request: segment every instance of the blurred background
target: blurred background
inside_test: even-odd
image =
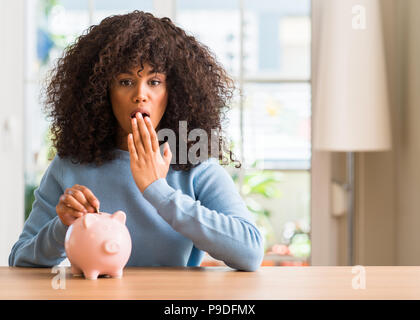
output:
[[[363,8],[368,9],[363,20],[363,10],[335,8],[348,11],[350,34],[367,20],[366,35],[370,30],[371,7],[381,26],[372,38],[382,41],[372,50],[384,58],[386,90],[379,95],[388,97],[380,112],[389,114],[390,126],[386,131],[391,141],[388,149],[370,153],[365,150],[328,150],[314,145],[314,133],[327,126],[313,126],[317,104],[327,105],[331,94],[337,91],[321,85],[334,77],[323,79],[320,75],[329,75],[329,63],[322,60],[330,51],[332,59],[342,53],[327,48],[343,48],[339,43],[324,43],[324,39],[335,39],[333,35],[321,37],[337,23],[325,17],[338,15],[327,6],[329,0],[118,0],[19,0],[0,2],[0,64],[2,72],[0,85],[0,265],[6,265],[10,249],[16,241],[31,210],[33,195],[54,153],[50,143],[49,124],[42,110],[41,89],[56,61],[62,54],[64,49],[89,27],[110,15],[127,13],[136,10],[148,11],[159,17],[167,16],[211,49],[233,78],[242,93],[235,96],[226,127],[232,141],[232,150],[243,163],[242,168],[226,167],[264,236],[266,253],[263,266],[349,265],[348,254],[353,251],[351,264],[378,265],[408,265],[420,262],[417,230],[420,178],[416,163],[420,148],[417,137],[416,117],[419,113],[420,64],[417,58],[420,54],[418,34],[419,23],[415,18],[420,12],[420,2],[413,0],[366,0]],[[355,151],[353,171],[354,178],[353,193],[349,198],[349,159],[346,151]],[[345,59],[336,59],[340,75],[347,73],[339,68],[351,58],[351,43]],[[207,256],[203,264],[207,266],[224,264]],[[348,83],[337,81],[338,88],[348,88]],[[354,217],[352,230],[348,217],[351,210]],[[336,136],[335,131],[328,131],[325,136]]]

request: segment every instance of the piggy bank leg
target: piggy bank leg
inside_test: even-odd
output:
[[[109,275],[113,278],[122,278],[123,272],[123,271],[124,270],[120,269],[114,272],[110,272]]]
[[[71,264],[71,272],[73,275],[74,276],[81,276],[82,274],[82,270],[80,268],[73,264]]]
[[[96,280],[98,277],[100,273],[99,271],[95,270],[86,270],[88,271],[84,271],[84,275],[86,279],[92,280]]]

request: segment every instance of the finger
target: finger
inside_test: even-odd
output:
[[[64,220],[63,223],[68,226],[70,226],[78,219],[71,216],[67,216],[62,220]]]
[[[69,225],[73,224],[76,220],[84,215],[83,213],[75,211],[74,213],[70,213],[65,215],[63,219],[65,222],[65,224]]]
[[[153,152],[157,152],[158,149],[159,151],[159,144],[157,135],[153,127],[153,125],[149,117],[145,117],[145,122],[150,134],[150,138]]]
[[[170,163],[170,162],[172,159],[172,153],[170,149],[169,143],[167,141],[165,144],[164,157],[166,161]]]
[[[133,138],[133,134],[129,134],[128,137],[128,141],[127,141],[130,157],[130,161],[137,161],[138,159],[138,155],[137,155],[135,147]]]
[[[78,211],[87,213],[87,208],[84,207],[79,201],[74,198],[73,193],[69,194],[68,192],[67,194],[63,194],[60,198],[60,202],[62,202],[65,207],[74,209]]]
[[[134,117],[132,120],[132,132],[137,155],[139,156],[145,153],[143,145],[139,132],[139,130],[136,117],[135,119]]]
[[[77,210],[75,210],[71,208],[66,208],[64,212],[64,215],[68,215],[66,216],[76,219],[83,216],[88,213],[81,212]]]
[[[140,134],[143,145],[144,148],[146,153],[151,153],[152,149],[150,138],[150,134],[148,129],[146,125],[143,117],[139,111],[136,115]]]
[[[77,219],[69,215],[60,215],[59,217],[61,221],[64,225],[69,226]]]
[[[90,205],[83,192],[80,187],[81,186],[75,185],[68,191],[69,196],[70,195],[77,201],[85,207],[88,212],[94,212],[94,207]]]
[[[64,203],[60,202],[57,207],[57,213],[59,213],[59,217],[61,220],[65,225],[69,225],[73,223],[77,218],[82,217],[85,213],[75,210],[66,206]]]
[[[75,187],[81,191],[84,195],[87,200],[93,208],[98,208],[99,211],[100,204],[99,200],[98,200],[90,189],[85,186],[75,185]]]

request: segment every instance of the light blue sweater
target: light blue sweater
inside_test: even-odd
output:
[[[138,189],[131,174],[129,152],[116,149],[117,158],[101,166],[73,164],[70,160],[56,156],[47,169],[38,188],[34,191],[35,199],[30,215],[18,240],[13,246],[9,259],[9,266],[21,266],[36,267],[57,265],[66,258],[64,239],[68,227],[63,224],[57,215],[56,208],[60,197],[66,189],[78,184],[88,187],[100,201],[100,211],[110,213],[121,210],[127,214],[126,224],[132,239],[132,251],[127,266],[199,266],[203,258],[205,252],[235,269],[254,272],[261,264],[263,257],[263,240],[251,214],[239,194],[231,177],[215,158],[210,158],[188,171],[176,171],[170,168],[166,179],[161,178],[149,185],[143,194]]]

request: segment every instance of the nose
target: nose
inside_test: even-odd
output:
[[[136,88],[133,97],[133,102],[137,104],[138,103],[143,103],[147,101],[147,97],[146,86],[144,86],[141,82]]]

